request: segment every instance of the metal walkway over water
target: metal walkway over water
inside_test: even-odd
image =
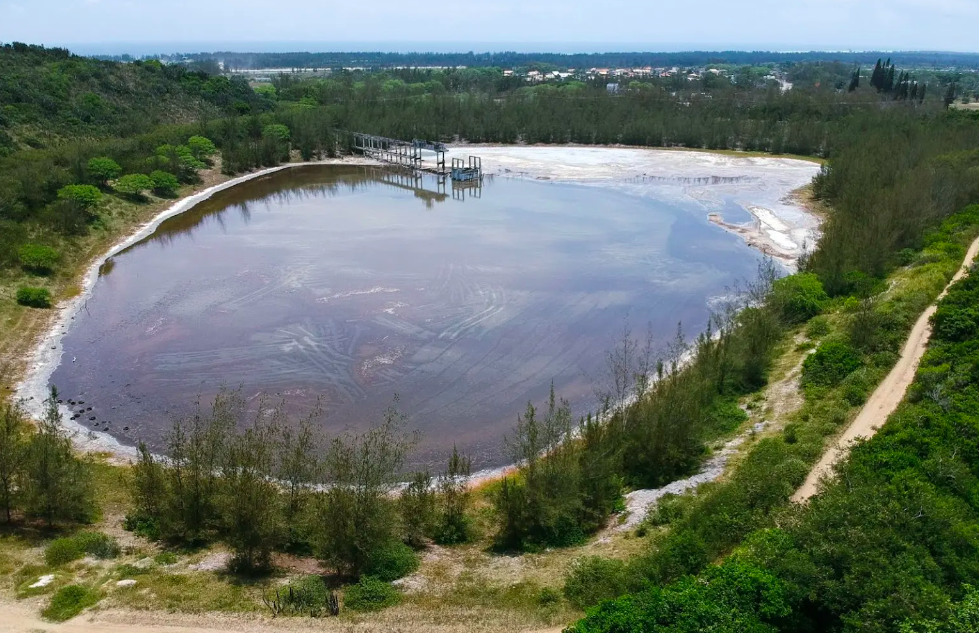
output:
[[[449,149],[444,143],[419,139],[407,141],[357,132],[351,133],[353,149],[370,158],[414,170],[427,172],[442,176],[450,176],[453,181],[477,183],[482,179],[481,159],[476,156],[469,156],[467,161],[461,158],[452,158],[451,169],[446,166],[445,154]],[[423,151],[433,152],[435,156],[434,161],[423,160]]]

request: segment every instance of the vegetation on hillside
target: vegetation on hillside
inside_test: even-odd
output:
[[[70,274],[78,246],[90,233],[111,231],[114,210],[172,196],[212,165],[231,173],[344,151],[347,130],[448,140],[649,145],[790,152],[828,157],[814,191],[830,208],[823,237],[799,274],[780,279],[770,264],[692,342],[680,331],[662,360],[627,333],[609,356],[609,380],[598,415],[575,421],[557,393],[541,408],[530,402],[509,439],[516,470],[491,486],[480,509],[464,483],[471,466],[456,452],[442,474],[416,473],[400,496],[394,495],[414,439],[394,409],[365,435],[317,436],[312,419],[288,421],[281,403],[264,401],[250,417],[239,394],[230,391],[172,428],[163,460],[142,447],[133,471],[126,527],[167,547],[222,543],[232,551],[235,572],[268,573],[278,552],[316,557],[339,580],[350,581],[351,608],[373,610],[398,602],[389,582],[412,572],[430,541],[453,545],[483,537],[498,550],[535,551],[580,544],[621,508],[624,489],[661,486],[698,469],[714,441],[746,422],[741,400],[765,385],[773,362],[792,332],[815,350],[802,364],[803,407],[780,434],[758,440],[725,480],[702,487],[696,496],[664,499],[641,530],[657,534],[646,554],[624,564],[592,559],[572,566],[564,595],[578,607],[594,607],[576,629],[582,632],[701,630],[708,621],[721,631],[955,631],[975,617],[976,556],[975,433],[977,328],[975,274],[955,287],[935,315],[935,338],[909,398],[882,433],[859,447],[809,506],[789,508],[788,498],[834,435],[888,371],[911,324],[951,277],[979,224],[979,172],[979,115],[945,110],[944,94],[912,88],[916,80],[883,63],[866,77],[847,69],[843,86],[819,81],[785,92],[747,72],[731,80],[654,78],[614,90],[580,82],[529,86],[507,80],[498,72],[389,71],[304,80],[283,76],[261,87],[155,62],[121,64],[74,57],[65,51],[11,44],[0,51],[0,272],[24,310],[51,306],[50,278]],[[8,523],[52,527],[83,524],[96,516],[92,463],[75,455],[57,420],[57,395],[52,393],[45,420],[33,430],[15,405],[0,409],[0,489]],[[66,585],[54,593],[49,618],[69,617],[99,598],[90,586]],[[332,594],[306,581],[287,598],[296,613],[312,612],[302,596],[315,594],[317,614]],[[87,546],[65,540],[52,548],[53,565],[66,564]],[[840,69],[798,67],[820,77]],[[538,605],[562,600],[559,594],[540,595]]]

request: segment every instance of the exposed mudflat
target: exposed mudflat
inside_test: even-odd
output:
[[[456,157],[475,155],[481,157],[484,170],[488,174],[575,183],[608,188],[673,203],[695,202],[703,208],[712,221],[741,237],[751,246],[776,258],[791,270],[805,247],[812,248],[819,236],[819,220],[791,198],[793,192],[809,184],[820,169],[818,164],[798,159],[744,156],[692,151],[618,148],[530,146],[472,146],[456,148],[449,153]]]

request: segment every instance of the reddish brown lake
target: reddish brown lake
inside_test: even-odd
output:
[[[478,468],[504,464],[503,439],[528,401],[544,402],[550,383],[582,413],[594,408],[595,380],[602,374],[605,353],[627,322],[642,331],[649,322],[661,343],[672,338],[679,320],[688,333],[704,329],[711,299],[755,271],[758,256],[735,237],[708,223],[703,208],[674,206],[605,189],[513,179],[488,180],[479,192],[440,190],[433,177],[416,181],[368,167],[308,167],[286,170],[221,192],[189,211],[164,222],[154,234],[110,260],[65,338],[62,363],[51,378],[66,398],[86,400],[85,424],[132,444],[142,439],[158,450],[174,416],[188,413],[198,397],[208,399],[222,386],[239,387],[250,397],[263,392],[286,395],[297,413],[321,397],[328,431],[366,428],[400,394],[399,407],[423,434],[418,462],[438,461],[455,444],[474,455]]]

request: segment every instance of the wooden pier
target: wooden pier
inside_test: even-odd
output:
[[[447,168],[445,157],[448,148],[444,143],[419,139],[407,141],[357,132],[351,133],[353,149],[370,158],[413,170],[433,173],[440,176],[450,176],[454,182],[482,182],[481,158],[476,156],[468,156],[468,164],[465,159],[452,158],[451,169]],[[435,152],[435,161],[424,161],[422,151]]]

